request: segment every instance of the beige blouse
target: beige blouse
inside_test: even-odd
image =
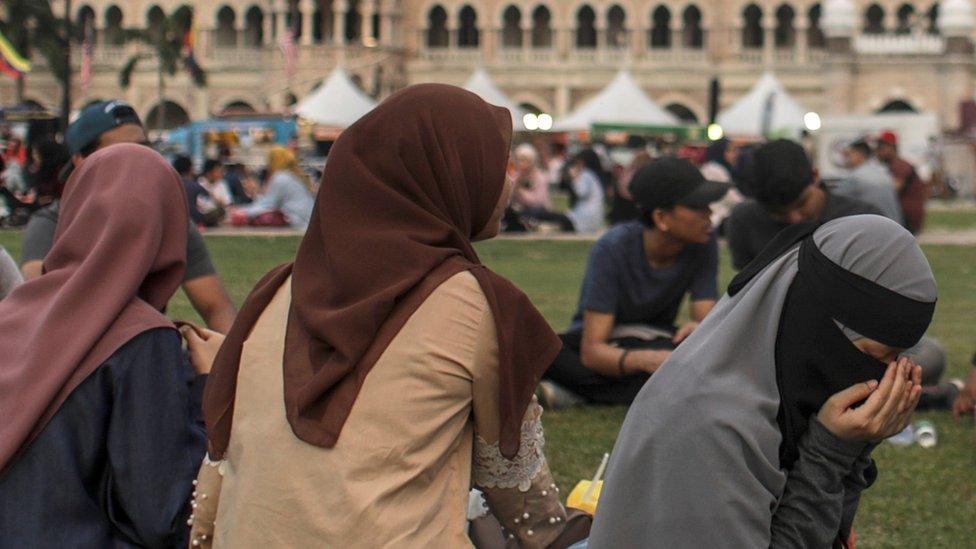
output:
[[[560,534],[566,516],[543,454],[541,410],[534,402],[525,416],[520,453],[514,461],[505,460],[498,451],[497,340],[491,310],[474,276],[464,271],[445,282],[417,309],[369,373],[334,448],[322,448],[305,443],[292,434],[283,406],[281,357],[290,296],[290,281],[285,283],[259,319],[243,349],[230,442],[224,461],[202,469],[195,501],[192,538],[195,545],[242,548],[251,547],[471,547],[467,532],[467,512],[471,485],[482,489],[495,516],[506,528],[510,546],[544,547]]]

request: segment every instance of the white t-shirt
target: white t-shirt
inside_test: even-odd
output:
[[[591,233],[596,232],[603,228],[604,206],[604,192],[599,178],[591,170],[585,169],[572,182],[573,190],[577,197],[577,201],[574,207],[567,214],[574,224],[577,233]]]

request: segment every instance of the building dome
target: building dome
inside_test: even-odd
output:
[[[828,0],[824,5],[824,9],[821,24],[821,28],[828,37],[844,37],[853,35],[858,25],[858,19],[857,8],[853,0]]]
[[[937,25],[942,34],[949,36],[968,35],[976,26],[976,17],[970,0],[946,0],[940,4],[940,8]]]

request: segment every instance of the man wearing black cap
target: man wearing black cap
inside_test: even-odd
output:
[[[69,127],[66,136],[66,144],[71,155],[71,162],[66,168],[65,177],[82,164],[87,157],[99,149],[119,143],[137,143],[149,145],[146,132],[136,112],[124,101],[101,101],[86,107]],[[236,310],[229,298],[216,271],[202,237],[192,224],[188,233],[187,251],[187,267],[183,282],[183,288],[192,305],[211,329],[223,333],[229,330],[236,315]],[[26,280],[40,276],[43,260],[51,248],[59,213],[59,202],[55,201],[32,216],[23,236],[22,247],[21,270]]]
[[[797,143],[781,139],[764,144],[749,155],[744,156],[736,179],[739,188],[749,199],[735,206],[725,224],[725,228],[734,267],[742,270],[784,227],[806,221],[822,223],[844,216],[863,214],[882,214],[877,208],[857,199],[832,194],[821,184],[805,150]]]
[[[710,204],[722,198],[729,188],[728,184],[706,181],[698,170],[686,160],[667,157],[649,163],[634,174],[629,189],[641,212],[640,220],[619,224],[605,233],[591,250],[577,312],[569,331],[561,336],[565,346],[547,373],[541,387],[542,401],[553,408],[581,401],[609,404],[629,404],[651,374],[663,363],[675,346],[690,334],[713,307],[718,296],[717,285],[718,251],[710,220]],[[673,325],[685,294],[690,294],[692,321],[678,329]]]

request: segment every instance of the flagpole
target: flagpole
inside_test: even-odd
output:
[[[71,77],[72,73],[71,60],[71,0],[64,0],[64,20],[65,54],[65,67],[62,85],[63,86],[61,102],[61,125],[62,131],[66,132],[68,126],[70,114],[71,94]]]

